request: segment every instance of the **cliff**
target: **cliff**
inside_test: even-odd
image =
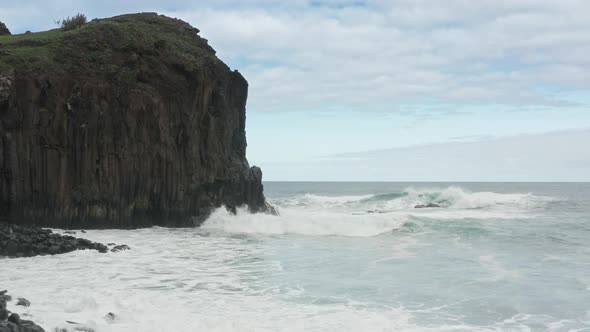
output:
[[[232,71],[215,56],[215,52],[192,26],[182,21],[151,13],[142,13],[92,21],[72,31],[51,30],[45,32],[0,37],[0,220],[66,228],[131,228],[155,225],[170,226],[188,226],[201,224],[213,208],[225,205],[230,209],[247,204],[252,212],[267,211],[259,167],[249,167],[246,157],[245,114],[248,83],[237,71]]]

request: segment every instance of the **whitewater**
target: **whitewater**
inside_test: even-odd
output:
[[[12,296],[29,298],[33,305],[15,311],[49,330],[58,327],[73,331],[75,326],[65,321],[78,322],[99,332],[106,331],[590,331],[590,184],[567,183],[300,183],[273,182],[264,184],[268,200],[279,209],[280,216],[250,214],[241,209],[234,216],[221,207],[201,227],[191,229],[89,230],[83,237],[103,243],[129,244],[132,250],[104,255],[94,251],[79,251],[61,255],[2,260],[0,288],[9,289]],[[434,203],[440,208],[416,209],[415,205]],[[110,311],[116,315],[114,320],[104,318]]]

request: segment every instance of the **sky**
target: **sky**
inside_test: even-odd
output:
[[[55,28],[55,20],[81,12],[92,18],[142,11],[157,12],[182,19],[199,28],[222,60],[245,76],[250,86],[247,110],[248,157],[250,164],[262,167],[265,180],[356,181],[590,181],[590,74],[590,0],[340,0],[219,0],[182,1],[55,0],[51,1],[1,0],[0,19],[15,33]]]

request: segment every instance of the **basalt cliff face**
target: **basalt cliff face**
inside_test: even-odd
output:
[[[198,34],[198,30],[181,21],[150,13],[143,13],[92,21],[73,31],[54,30],[38,33],[0,37],[0,220],[66,228],[131,228],[155,225],[170,226],[190,226],[200,224],[214,208],[224,205],[232,209],[246,204],[253,213],[269,211],[263,193],[261,169],[249,166],[246,157],[245,112],[248,83],[237,71],[232,71],[215,56],[215,51]]]

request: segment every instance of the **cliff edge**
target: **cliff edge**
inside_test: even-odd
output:
[[[245,114],[248,83],[237,71],[232,71],[215,56],[215,52],[192,26],[182,21],[151,13],[141,13],[92,21],[75,30],[67,31],[58,30],[0,37],[0,221],[66,228],[131,228],[153,226],[198,226],[214,208],[224,205],[232,209],[246,204],[252,212],[268,211],[263,193],[261,169],[248,165],[246,157]]]

